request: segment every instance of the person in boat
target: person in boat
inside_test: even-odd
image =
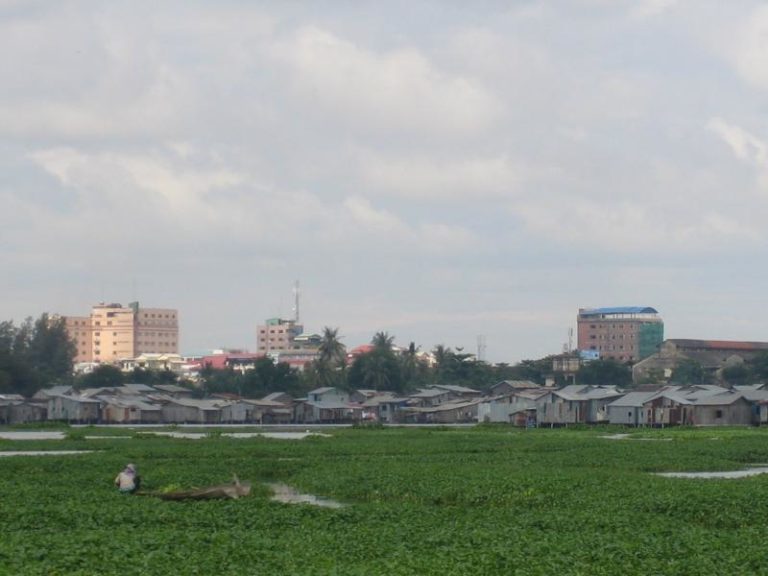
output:
[[[130,463],[125,466],[125,468],[116,476],[114,483],[121,493],[127,493],[131,494],[137,491],[140,487],[141,479],[134,464]]]

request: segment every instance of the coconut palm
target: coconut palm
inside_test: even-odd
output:
[[[346,348],[341,342],[338,333],[339,328],[324,327],[321,342],[318,349],[319,353],[319,361],[334,365],[340,364],[344,360]]]
[[[317,382],[321,386],[335,386],[340,385],[344,375],[343,371],[345,363],[345,356],[346,348],[341,342],[338,335],[338,328],[324,327],[321,342],[318,349],[319,357],[314,363],[314,370]]]

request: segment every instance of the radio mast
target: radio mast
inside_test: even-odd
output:
[[[481,362],[485,362],[486,342],[486,337],[483,335],[477,335],[477,360]]]
[[[298,280],[296,280],[294,286],[294,300],[295,298],[294,307],[294,319],[296,324],[300,324],[300,285]]]

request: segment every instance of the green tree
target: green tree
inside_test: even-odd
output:
[[[722,369],[721,374],[722,379],[728,384],[732,386],[737,385],[743,385],[748,383],[750,378],[751,372],[747,365],[741,364],[734,364],[736,365],[727,366]]]
[[[338,328],[324,327],[321,342],[318,349],[319,357],[313,364],[311,372],[308,374],[314,379],[316,386],[327,387],[343,386],[345,379],[344,369],[345,367],[345,356],[346,350],[338,335]]]
[[[429,368],[427,364],[418,358],[418,348],[414,342],[410,342],[408,349],[400,357],[402,385],[403,391],[408,390],[414,390],[420,386],[426,385],[429,379]]]
[[[671,382],[678,384],[705,384],[707,381],[707,375],[701,364],[693,359],[683,358],[676,363],[672,373]]]
[[[65,319],[61,317],[51,318],[47,314],[43,314],[34,324],[28,350],[30,360],[35,367],[39,380],[41,384],[49,384],[71,380],[76,352],[75,342],[71,340],[67,331]]]
[[[527,359],[523,360],[511,368],[504,368],[505,377],[499,379],[522,380],[528,380],[538,384],[544,384],[546,380],[546,375],[552,371],[552,363],[551,356],[546,357],[538,360]]]
[[[125,377],[121,370],[115,366],[108,364],[101,364],[95,368],[92,372],[80,376],[76,381],[76,387],[82,389],[88,388],[117,387],[125,384]]]
[[[71,381],[75,348],[67,333],[64,319],[50,317],[44,313],[38,320],[27,319],[17,327],[10,321],[0,322],[0,389],[6,392],[17,393],[28,396],[34,394],[39,388],[49,386],[53,384]]]
[[[747,362],[751,373],[751,377],[755,380],[764,382],[768,381],[768,352],[761,352],[749,361]]]
[[[612,359],[598,359],[585,363],[578,371],[576,375],[576,382],[580,384],[603,385],[614,385],[620,387],[626,387],[632,385],[632,375],[631,370],[628,365],[620,363]]]
[[[321,338],[321,342],[318,348],[319,356],[319,361],[333,365],[338,365],[344,362],[346,350],[344,345],[340,340],[338,333],[339,329],[337,328],[324,327]]]
[[[400,392],[403,387],[403,381],[400,364],[392,348],[395,338],[384,332],[377,332],[372,339],[373,349],[370,351],[357,357],[351,367],[347,376],[347,383],[350,388],[359,388]]]

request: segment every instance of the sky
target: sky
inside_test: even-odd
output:
[[[0,0],[0,319],[19,321],[42,314],[85,315],[101,301],[179,309],[182,354],[223,347],[256,349],[256,326],[267,318],[293,316],[293,283],[301,282],[300,319],[309,333],[334,326],[348,348],[367,342],[379,330],[428,350],[439,344],[475,353],[481,340],[486,361],[512,363],[562,351],[580,307],[653,306],[665,321],[665,337],[768,341],[768,5],[756,0],[368,1],[181,1]]]

